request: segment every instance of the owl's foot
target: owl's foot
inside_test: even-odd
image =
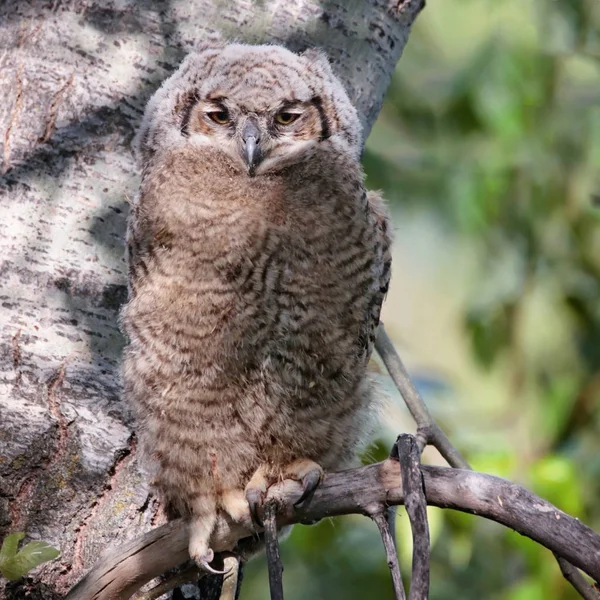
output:
[[[222,571],[211,567],[210,563],[214,560],[214,552],[209,546],[211,536],[217,519],[216,510],[214,504],[208,502],[206,497],[202,497],[195,505],[196,511],[190,523],[189,555],[199,568],[207,573],[219,575],[229,572],[229,570]]]
[[[299,459],[289,464],[282,472],[282,479],[290,479],[301,482],[303,488],[303,492],[299,498],[293,505],[298,506],[310,498],[323,478],[323,469],[316,463],[309,459]],[[246,499],[248,503],[252,519],[255,524],[261,527],[263,526],[259,513],[265,498],[268,488],[277,481],[269,477],[269,471],[266,466],[261,466],[255,473],[246,487],[245,492]]]
[[[316,463],[307,459],[301,459],[291,464],[288,468],[288,472],[293,474],[286,474],[285,478],[301,481],[303,488],[303,492],[298,500],[293,505],[297,507],[305,501],[312,497],[316,489],[322,480],[324,473],[322,468]]]

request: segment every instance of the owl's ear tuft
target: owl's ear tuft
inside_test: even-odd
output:
[[[324,72],[328,74],[333,74],[332,71],[330,61],[326,53],[322,49],[318,48],[310,48],[301,53],[301,56],[306,59],[306,61],[312,65],[316,65]]]

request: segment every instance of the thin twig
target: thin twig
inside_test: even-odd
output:
[[[238,589],[238,582],[240,578],[239,576],[241,568],[241,563],[240,558],[232,554],[224,558],[224,570],[228,572],[223,576],[223,580],[221,592],[219,600],[236,600],[236,596]]]
[[[580,572],[580,571],[563,558],[559,556],[555,553],[555,557],[562,573],[566,580],[570,582],[584,600],[600,600],[600,592],[597,587],[590,584]]]
[[[271,600],[283,600],[283,583],[282,579],[283,573],[283,567],[281,562],[277,532],[277,525],[276,521],[277,515],[277,503],[274,501],[267,501],[264,506],[263,517],[267,560],[268,566],[270,594]]]
[[[246,561],[241,558],[238,564],[237,575],[236,588],[235,593],[234,600],[239,600],[239,598],[244,577],[245,567]]]
[[[430,542],[427,513],[427,503],[424,490],[420,461],[420,451],[415,437],[408,434],[402,434],[397,438],[396,446],[400,463],[406,510],[410,520],[413,542],[413,552],[412,573],[409,600],[427,600],[429,593],[429,584]]]
[[[398,549],[396,532],[397,506],[390,506],[385,509],[384,517],[385,516],[393,543],[397,553]]]
[[[412,382],[404,365],[385,331],[384,325],[380,321],[375,347],[383,361],[391,377],[401,394],[418,428],[417,434],[420,450],[428,443],[432,444],[452,467],[464,469],[471,469],[470,465],[453,445],[432,417],[419,393]]]
[[[403,586],[398,558],[394,541],[391,532],[388,521],[384,513],[380,512],[376,512],[370,516],[378,527],[383,543],[385,549],[387,562],[391,575],[395,600],[407,600]]]

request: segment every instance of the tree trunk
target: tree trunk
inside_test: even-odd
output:
[[[0,597],[57,599],[89,568],[105,547],[136,536],[152,527],[160,518],[159,508],[137,463],[131,416],[119,398],[119,364],[122,344],[117,312],[126,295],[123,241],[128,198],[135,193],[138,172],[129,146],[148,98],[194,45],[210,36],[254,43],[277,42],[297,51],[315,45],[326,49],[360,112],[367,133],[371,127],[422,0],[391,1],[245,0],[114,0],[30,1],[6,0],[0,5],[0,218],[0,539],[9,531],[26,531],[29,537],[42,539],[62,549],[61,558],[38,569],[32,577],[0,588]]]

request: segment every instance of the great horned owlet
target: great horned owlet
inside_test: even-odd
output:
[[[362,143],[359,116],[324,54],[314,49],[298,55],[282,47],[216,44],[190,55],[149,101],[136,144],[142,164],[141,189],[132,206],[128,230],[129,300],[122,314],[128,342],[124,356],[124,390],[136,410],[142,442],[156,465],[155,483],[166,504],[190,521],[190,555],[204,568],[211,570],[211,535],[220,512],[245,522],[256,513],[269,486],[284,477],[299,480],[308,496],[327,471],[338,470],[352,461],[375,411],[365,373],[390,275],[389,217],[380,196],[366,191],[359,159]]]

